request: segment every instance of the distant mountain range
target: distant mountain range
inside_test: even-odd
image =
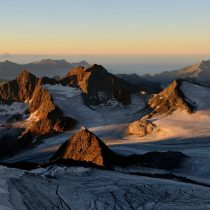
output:
[[[206,60],[208,61],[203,61],[197,64],[192,65],[184,68],[172,71],[165,71],[159,74],[152,75],[154,76],[148,75],[142,76],[142,78],[147,80],[155,82],[159,82],[163,84],[167,84],[177,79],[190,79],[210,84],[210,60]]]
[[[10,80],[17,76],[21,71],[25,69],[29,71],[35,75],[39,77],[45,76],[52,77],[57,75],[61,76],[65,74],[70,69],[75,66],[79,66],[88,67],[89,65],[85,60],[75,63],[70,63],[63,59],[61,60],[44,59],[38,62],[34,62],[26,64],[19,64],[9,61],[0,62],[0,76],[2,80]]]
[[[161,84],[165,85],[170,83],[174,80],[179,79],[189,79],[201,82],[210,84],[210,60],[207,60],[187,67],[172,71],[165,71],[161,73],[153,75],[145,74],[147,75],[140,76],[136,74],[118,74],[117,76],[128,82],[138,86],[141,85],[140,89],[141,88],[145,87],[147,92],[159,92],[160,90],[159,88]],[[5,80],[10,80],[17,76],[24,69],[29,71],[38,77],[42,77],[45,76],[50,77],[54,77],[58,75],[61,77],[65,75],[70,69],[76,66],[81,66],[85,68],[90,67],[89,63],[84,60],[80,62],[74,63],[70,63],[63,59],[61,60],[45,59],[37,62],[33,62],[26,64],[19,64],[9,61],[0,62],[0,81]],[[153,82],[153,84],[148,82],[148,81]]]

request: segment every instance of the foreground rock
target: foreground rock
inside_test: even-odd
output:
[[[153,168],[166,169],[171,169],[179,167],[182,163],[187,157],[187,156],[180,152],[151,152],[141,155],[137,155],[123,156],[113,152],[96,136],[91,132],[87,129],[82,129],[71,137],[70,139],[63,144],[53,156],[48,164],[44,165],[44,167],[54,164],[74,165],[91,166],[95,166],[113,168],[116,166],[124,167],[135,166],[149,167]]]
[[[81,129],[80,131],[75,134],[67,141],[61,146],[51,159],[51,161],[63,160],[70,159],[77,161],[82,161],[91,163],[98,166],[109,166],[113,165],[114,162],[117,162],[120,157],[109,149],[101,140],[87,129]]]

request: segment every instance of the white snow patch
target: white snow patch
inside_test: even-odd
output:
[[[198,85],[193,84],[189,82],[184,81],[181,86],[181,90],[182,90],[185,96],[192,104],[196,104],[198,110],[205,109],[210,109],[210,88]]]
[[[81,94],[81,90],[80,89],[67,86],[64,86],[59,84],[53,85],[51,85],[47,84],[49,85],[44,85],[42,86],[50,92],[50,93],[54,95],[54,94],[62,100],[65,100]]]
[[[26,111],[28,107],[27,104],[22,103],[18,102],[15,102],[10,105],[4,104],[0,104],[0,117],[8,116],[9,115],[22,114]]]

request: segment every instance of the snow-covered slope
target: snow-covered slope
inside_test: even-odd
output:
[[[201,110],[208,109],[210,110],[210,88],[208,87],[203,86],[194,84],[186,81],[185,80],[182,84],[181,89],[185,95],[185,96],[189,101],[191,103],[197,107],[197,110]]]
[[[9,105],[5,104],[0,104],[0,123],[4,123],[8,120],[15,116],[19,115],[23,117],[24,117],[24,112],[27,110],[28,106],[28,105],[23,103],[17,102],[15,102]]]
[[[135,120],[144,115],[144,101],[136,95],[132,95],[132,104],[128,106],[123,106],[118,103],[114,103],[110,106],[103,105],[92,107],[88,107],[84,105],[81,93],[78,89],[56,85],[55,86],[47,85],[44,87],[52,93],[55,104],[59,106],[66,115],[74,117],[79,123],[76,129],[82,126],[87,127],[105,141],[106,144],[113,150],[118,153],[126,155],[131,154],[143,154],[150,151],[179,151],[189,156],[180,168],[173,170],[160,170],[149,168],[136,167],[122,168],[115,168],[115,171],[109,171],[78,167],[67,168],[55,166],[44,169],[39,169],[29,172],[0,167],[0,182],[2,198],[0,201],[0,209],[70,209],[166,209],[182,209],[197,210],[210,208],[210,155],[209,151],[210,143],[210,88],[197,85],[184,81],[181,88],[187,100],[198,108],[191,114],[183,110],[177,110],[169,115],[156,115],[150,120],[158,126],[151,134],[144,137],[134,136],[123,136],[126,127],[131,121]],[[60,144],[67,140],[76,130],[73,130],[44,140],[39,144],[22,152],[14,157],[6,160],[9,162],[20,161],[28,161],[43,162],[49,159]],[[161,179],[157,178],[145,177],[145,176],[169,174],[183,178],[169,180],[164,177]],[[130,174],[133,173],[147,173],[143,176]]]
[[[106,210],[119,209],[125,210],[136,209],[143,209],[147,210],[154,209],[159,210],[168,209],[172,210],[179,209],[200,210],[208,209],[210,206],[209,196],[210,198],[210,191],[208,187],[203,187],[198,185],[183,183],[176,181],[165,180],[132,175],[116,172],[77,167],[71,168],[64,168],[56,167],[29,172],[1,167],[0,172],[1,197],[0,202],[0,208],[6,210],[47,209],[73,209],[77,210],[84,209]]]

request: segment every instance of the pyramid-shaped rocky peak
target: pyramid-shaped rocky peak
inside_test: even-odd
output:
[[[68,140],[61,146],[51,159],[50,161],[68,160],[68,159],[76,161],[85,162],[86,162],[99,166],[110,166],[118,157],[115,153],[110,150],[99,138],[87,129],[83,128],[78,132],[76,133]]]
[[[16,79],[18,84],[19,90],[19,100],[23,102],[27,100],[31,97],[34,90],[37,84],[38,80],[38,78],[29,72],[25,70],[23,70],[17,77]]]
[[[185,98],[184,94],[180,88],[183,81],[184,80],[176,80],[171,83],[171,84],[158,94],[154,96],[149,100],[149,104],[152,109],[153,109],[155,113],[162,114],[167,113],[171,113],[176,110],[178,109],[183,110],[187,110],[185,111],[192,112],[193,110],[193,108],[191,104],[187,102],[186,98]]]

